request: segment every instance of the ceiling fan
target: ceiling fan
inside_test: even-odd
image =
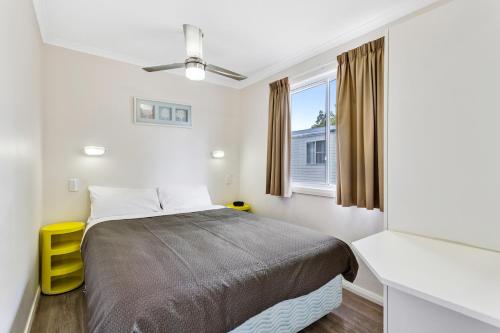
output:
[[[203,34],[202,30],[195,26],[187,24],[183,24],[184,38],[185,36],[186,51],[188,58],[182,63],[176,63],[142,68],[148,72],[153,72],[181,68],[185,68],[185,74],[188,79],[193,80],[201,80],[205,79],[205,71],[207,71],[239,81],[246,79],[248,77],[214,65],[208,64],[203,60]]]

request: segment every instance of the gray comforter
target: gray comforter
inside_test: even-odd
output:
[[[348,281],[353,281],[357,273],[358,265],[350,248],[340,240],[297,226],[230,209],[219,209],[199,212],[137,219],[102,222],[89,229],[83,241],[82,254],[85,265],[85,280],[88,311],[88,327],[90,332],[226,332],[238,326],[248,319],[279,302],[306,294],[320,287],[337,275],[342,274]]]

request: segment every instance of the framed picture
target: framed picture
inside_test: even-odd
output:
[[[161,125],[185,127],[192,127],[192,112],[191,107],[192,106],[160,101],[156,101],[135,97],[134,100],[134,122],[137,124],[146,124]]]

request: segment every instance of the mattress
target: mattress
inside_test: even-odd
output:
[[[339,275],[322,287],[306,295],[281,302],[265,310],[259,314],[249,319],[241,325],[234,329],[229,333],[293,333],[301,330],[329,313],[340,305],[342,301],[342,277]]]

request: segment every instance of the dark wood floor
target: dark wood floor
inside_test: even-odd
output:
[[[344,290],[342,305],[331,313],[304,329],[302,333],[379,333],[383,332],[383,312],[382,307],[366,300],[348,291]],[[56,296],[48,296],[42,295],[36,312],[31,332],[36,333],[79,333],[86,332],[86,310],[85,298],[81,288],[71,292]]]
[[[383,333],[383,308],[379,305],[369,301],[350,292],[344,289],[343,292],[343,301],[341,306],[323,318],[304,329],[303,333]]]

